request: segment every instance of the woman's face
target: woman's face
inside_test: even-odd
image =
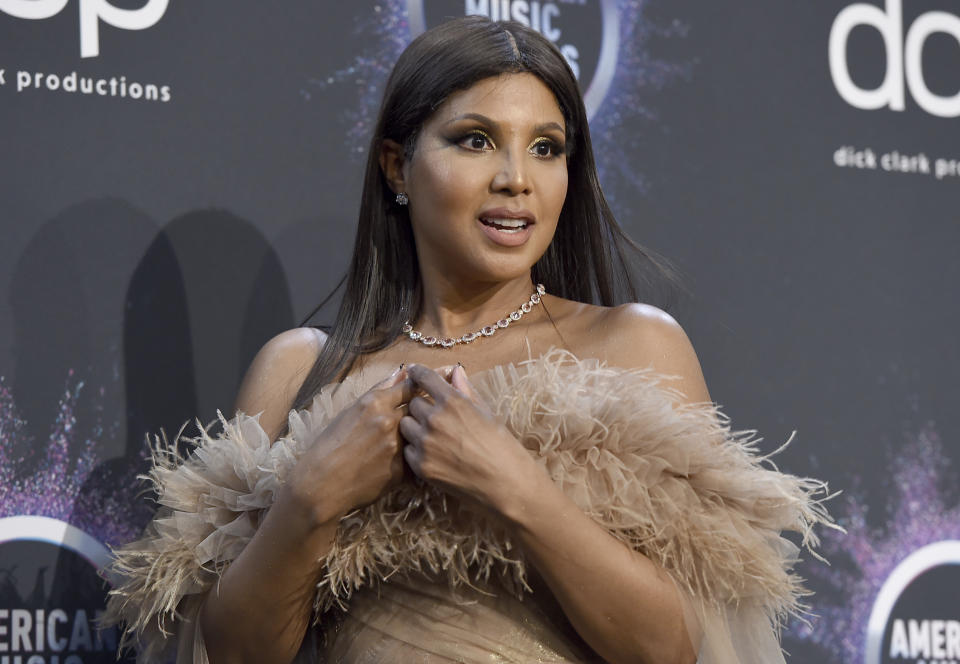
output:
[[[485,79],[449,97],[422,126],[412,159],[404,163],[402,188],[409,195],[409,210],[422,272],[435,272],[447,279],[496,282],[525,276],[546,250],[553,237],[566,194],[568,184],[564,119],[553,93],[539,78],[526,72]]]

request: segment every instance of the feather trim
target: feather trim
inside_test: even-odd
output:
[[[649,370],[624,370],[555,349],[538,359],[499,367],[471,377],[476,391],[578,506],[622,542],[659,563],[692,599],[716,610],[743,602],[759,608],[775,628],[790,614],[802,614],[803,581],[791,571],[800,550],[779,533],[797,531],[808,550],[817,545],[816,523],[835,527],[822,504],[830,497],[825,482],[785,474],[758,452],[755,431],[732,431],[727,417],[713,404],[683,404],[682,394],[661,385],[662,377]],[[240,413],[229,421],[218,413],[223,430],[215,437],[202,427],[191,454],[182,456],[162,437],[155,439],[154,464],[149,476],[162,508],[141,539],[116,551],[112,570],[124,581],[111,592],[105,622],[125,622],[124,647],[135,645],[145,661],[160,661],[173,632],[179,603],[185,596],[205,593],[248,542],[289,468],[330,421],[366,389],[360,380],[323,388],[306,411],[290,411],[288,435],[271,444],[256,418]],[[355,590],[382,582],[398,573],[423,572],[447,578],[452,587],[493,580],[520,597],[527,588],[524,557],[497,522],[436,488],[418,481],[398,487],[373,504],[343,518],[317,590],[316,615],[334,606],[343,608]]]

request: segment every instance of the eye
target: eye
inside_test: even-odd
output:
[[[493,142],[487,134],[479,130],[473,130],[459,139],[458,144],[468,149],[476,151],[480,151],[493,148]]]
[[[563,153],[563,148],[554,140],[547,138],[541,138],[534,142],[530,150],[537,156],[543,158],[551,158],[556,157]]]

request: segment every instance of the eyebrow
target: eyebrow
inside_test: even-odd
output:
[[[460,121],[469,119],[477,121],[492,127],[499,127],[498,123],[490,118],[481,114],[472,112],[462,114],[454,118],[443,124],[448,125]],[[559,123],[551,121],[546,123],[541,124],[534,127],[534,133],[542,133],[548,130],[555,130],[564,133],[564,129]]]

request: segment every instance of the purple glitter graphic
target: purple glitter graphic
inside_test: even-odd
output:
[[[622,130],[626,123],[655,122],[658,118],[647,101],[672,80],[688,75],[693,67],[690,63],[673,63],[654,57],[648,48],[651,38],[685,37],[688,29],[677,20],[667,25],[657,25],[645,19],[644,10],[651,0],[618,0],[617,7],[620,24],[620,48],[611,87],[591,122],[591,132],[598,168],[608,199],[614,201],[621,189],[646,191],[643,160],[642,133],[633,124],[629,133]],[[346,141],[351,154],[362,158],[371,134],[385,81],[397,59],[411,39],[405,0],[389,0],[375,5],[372,12],[356,19],[354,30],[358,43],[366,44],[365,50],[354,57],[350,64],[323,77],[309,80],[300,92],[305,101],[339,84],[356,86],[358,96],[356,106],[344,114],[347,124]]]
[[[932,426],[928,425],[895,455],[890,464],[887,511],[888,521],[883,528],[873,528],[867,522],[868,505],[855,489],[848,492],[846,500],[834,510],[844,514],[836,520],[847,530],[847,535],[833,530],[823,531],[821,553],[833,563],[833,568],[815,564],[804,570],[823,589],[815,601],[814,612],[820,616],[809,626],[798,623],[792,626],[786,636],[797,641],[815,644],[838,657],[834,662],[861,663],[865,646],[869,616],[880,588],[897,565],[913,552],[927,545],[944,540],[960,539],[960,504],[948,505],[950,487],[957,486],[941,441]],[[826,604],[823,598],[827,593],[844,604]]]
[[[692,64],[688,62],[670,62],[654,57],[648,48],[651,38],[682,38],[687,36],[687,26],[675,19],[668,25],[658,25],[645,19],[644,9],[650,4],[650,0],[618,0],[617,4],[620,21],[620,47],[616,69],[610,90],[590,125],[599,174],[608,200],[620,202],[616,193],[624,187],[642,192],[647,191],[647,182],[643,173],[651,165],[643,162],[642,133],[635,128],[638,121],[653,125],[659,118],[648,101],[673,80],[691,75]],[[623,126],[631,124],[631,131],[623,131]]]
[[[356,87],[358,98],[356,106],[344,114],[349,126],[346,133],[346,143],[354,157],[363,155],[373,130],[384,84],[396,60],[410,41],[410,32],[406,11],[406,3],[402,0],[389,0],[374,6],[372,13],[355,19],[354,33],[360,43],[368,45],[368,50],[354,56],[350,64],[323,77],[310,79],[300,93],[305,100],[310,101],[314,94],[320,94],[335,85],[350,84]]]
[[[21,515],[46,516],[71,524],[107,545],[119,545],[134,539],[149,514],[144,502],[136,497],[140,490],[132,477],[147,464],[148,451],[145,445],[139,460],[141,468],[131,468],[128,476],[94,478],[93,471],[101,463],[100,450],[104,437],[113,435],[113,430],[105,431],[102,425],[102,407],[98,399],[93,423],[83,433],[78,425],[76,406],[84,382],[76,379],[71,369],[46,446],[39,445],[25,433],[25,423],[18,415],[13,394],[0,376],[0,518]]]

